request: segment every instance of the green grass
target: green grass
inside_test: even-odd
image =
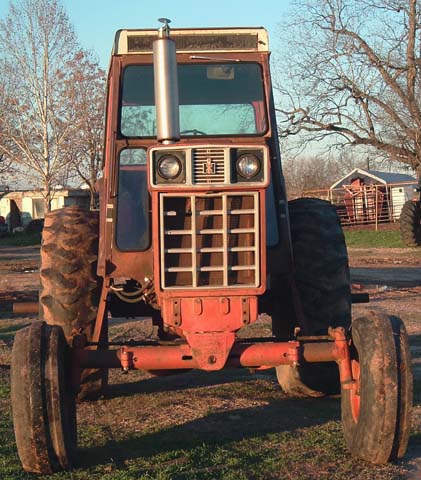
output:
[[[0,246],[23,246],[40,245],[41,241],[41,233],[37,232],[30,233],[20,232],[16,232],[18,233],[8,234],[0,238]]]
[[[402,241],[400,237],[400,232],[397,230],[390,231],[386,230],[377,231],[373,230],[353,230],[349,229],[344,232],[346,242],[348,247],[373,248],[403,248],[407,246]]]
[[[353,230],[349,229],[344,232],[347,245],[350,247],[373,248],[371,247],[388,248],[403,248],[407,246],[401,240],[399,231],[396,230],[392,231],[380,230],[382,231],[368,230]],[[41,242],[41,233],[32,233],[18,232],[20,233],[8,234],[0,238],[0,246],[22,246],[39,245]]]

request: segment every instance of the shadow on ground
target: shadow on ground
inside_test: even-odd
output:
[[[292,432],[298,428],[305,428],[323,424],[332,420],[340,420],[340,400],[335,398],[321,399],[283,399],[271,400],[268,405],[213,413],[201,418],[153,433],[141,435],[118,441],[110,440],[104,446],[80,449],[79,456],[80,466],[85,467],[109,462],[111,457],[116,464],[140,457],[147,458],[164,453],[176,450],[190,451],[201,445],[222,447],[231,443],[252,438],[258,440],[270,434],[281,434],[285,432]],[[307,416],[302,416],[305,410]]]
[[[257,378],[274,378],[274,374],[270,371],[266,373],[259,373],[257,377],[250,374],[247,370],[239,369],[225,369],[222,371],[210,372],[206,372],[195,370],[183,372],[169,376],[160,376],[142,379],[138,381],[113,383],[107,388],[107,392],[105,396],[108,399],[120,397],[128,397],[140,394],[151,394],[161,392],[169,392],[213,386],[228,384],[235,382],[242,383],[255,380]],[[136,374],[136,372],[132,372],[128,375]]]
[[[380,268],[374,267],[358,267],[350,269],[352,282],[373,285],[383,285],[391,287],[415,287],[421,285],[421,267],[384,267]]]

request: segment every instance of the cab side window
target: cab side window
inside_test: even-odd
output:
[[[119,165],[117,212],[116,243],[118,248],[123,251],[141,251],[147,249],[150,243],[149,195],[147,186],[146,149],[125,149],[120,152]]]

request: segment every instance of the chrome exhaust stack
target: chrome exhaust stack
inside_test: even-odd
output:
[[[179,114],[178,80],[175,41],[170,38],[170,20],[165,18],[161,18],[158,20],[164,24],[158,31],[158,39],[153,42],[154,81],[156,113],[157,135],[158,141],[164,144],[169,144],[174,143],[180,139]]]

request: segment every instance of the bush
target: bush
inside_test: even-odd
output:
[[[38,233],[42,232],[44,225],[44,219],[34,219],[36,220],[31,220],[25,228],[25,232],[29,233],[33,233],[37,232]]]

